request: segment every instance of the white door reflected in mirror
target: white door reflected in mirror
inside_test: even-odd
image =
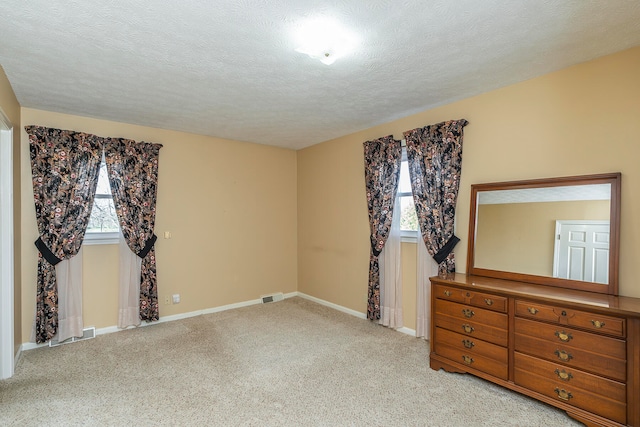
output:
[[[585,221],[557,220],[556,225],[556,235],[554,251],[553,277],[607,284],[609,275],[609,255],[610,225],[609,221]]]

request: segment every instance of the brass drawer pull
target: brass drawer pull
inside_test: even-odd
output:
[[[595,320],[591,320],[591,324],[592,323],[594,327],[599,329],[605,326],[605,322],[603,322]]]
[[[492,306],[494,302],[492,299],[485,298],[484,300],[485,302],[488,306]]]
[[[553,353],[561,360],[564,361],[568,361],[574,358],[573,357],[571,354],[564,351],[557,350]]]
[[[474,328],[470,325],[468,324],[464,324],[463,323],[462,328],[466,333],[470,333],[474,332]]]
[[[573,398],[572,394],[563,389],[555,388],[555,390],[554,390],[556,393],[558,398],[563,400],[568,401],[572,398]]]
[[[446,290],[443,292],[445,296],[450,297],[452,294],[452,292],[448,290]]]
[[[475,346],[474,342],[466,339],[464,340],[462,340],[462,344],[463,344],[465,348],[470,349]]]
[[[570,372],[568,373],[564,370],[560,371],[559,369],[556,369],[554,372],[559,378],[560,379],[564,381],[568,381],[572,379],[574,377],[573,376]]]
[[[474,316],[476,314],[470,309],[463,309],[462,311],[463,315],[467,318],[470,318]]]
[[[561,331],[556,331],[555,334],[555,336],[559,338],[561,341],[566,342],[570,341],[573,338],[571,334],[564,331],[560,332]]]
[[[474,359],[469,356],[463,355],[462,358],[464,363],[468,365],[471,365],[474,361]]]
[[[535,309],[537,308],[532,307],[528,307],[527,309],[529,312],[530,313],[534,315],[537,314],[539,310]]]

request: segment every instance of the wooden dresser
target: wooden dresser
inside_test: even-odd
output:
[[[562,409],[575,419],[592,426],[640,426],[640,299],[614,296],[506,280],[460,274],[454,274],[444,278],[432,277],[432,320],[430,365],[432,369],[472,374]]]

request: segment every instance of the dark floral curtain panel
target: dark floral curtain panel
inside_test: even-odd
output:
[[[95,135],[28,125],[25,129],[29,136],[34,198],[39,237],[35,243],[39,251],[38,260],[35,334],[36,342],[43,343],[53,338],[58,330],[58,292],[55,265],[76,255],[81,247],[87,227],[97,185],[102,150],[101,139]]]
[[[439,274],[455,272],[455,262],[453,249],[460,239],[454,235],[454,225],[455,209],[460,181],[462,156],[463,129],[468,123],[465,119],[444,122],[405,132],[409,169],[413,194],[421,233],[429,253],[439,265]]]
[[[369,274],[367,318],[371,320],[380,320],[380,285],[379,256],[386,242],[390,232],[396,195],[400,173],[402,154],[401,141],[394,140],[392,136],[388,136],[376,140],[364,142],[364,149],[365,177],[371,237],[371,244]]]
[[[154,245],[157,238],[154,232],[158,175],[158,164],[159,150],[163,145],[122,139],[110,139],[105,145],[105,158],[115,207],[125,241],[132,252],[142,259],[140,283],[140,321],[154,321],[159,319],[159,315],[156,270],[156,261]]]

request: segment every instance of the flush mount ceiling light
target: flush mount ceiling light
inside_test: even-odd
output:
[[[312,58],[320,60],[323,64],[330,65],[338,59],[353,51],[358,43],[358,39],[354,33],[344,28],[336,21],[332,19],[324,17],[320,17],[307,20],[301,23],[296,30],[295,38],[298,46],[295,51],[306,54]]]

